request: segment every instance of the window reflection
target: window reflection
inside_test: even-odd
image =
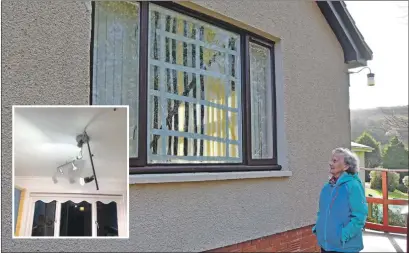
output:
[[[99,201],[97,201],[97,221],[98,225],[97,234],[99,236],[118,236],[118,230],[117,209],[117,204],[114,202],[110,202],[109,204],[105,204]]]
[[[56,209],[56,201],[53,201],[49,203],[46,203],[40,200],[39,200],[35,202],[33,222],[32,233],[31,235],[34,237],[39,236],[54,236],[55,213]]]
[[[78,237],[83,236],[92,236],[92,205],[85,201],[81,202],[78,204],[71,201],[67,201],[61,205],[60,233],[60,236],[74,236]]]

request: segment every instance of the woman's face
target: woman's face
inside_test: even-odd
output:
[[[338,153],[334,153],[329,163],[330,169],[329,173],[330,172],[335,178],[339,177],[342,172],[348,169],[348,166],[344,163],[344,159],[343,155]]]

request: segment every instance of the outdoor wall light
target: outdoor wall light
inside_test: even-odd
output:
[[[371,73],[367,74],[367,83],[368,81],[367,85],[370,86],[374,86],[375,84],[375,78],[374,80],[375,75],[374,73]]]
[[[366,66],[366,67],[361,68],[359,71],[353,72],[347,72],[350,74],[356,74],[361,72],[362,70],[367,69],[368,69],[370,73],[367,74],[367,85],[371,87],[375,85],[375,74],[373,73],[372,72],[370,68]]]
[[[89,176],[91,177],[84,177],[86,178],[80,177],[79,182],[81,183],[79,184],[83,186],[88,183],[93,181],[95,178],[94,176]]]

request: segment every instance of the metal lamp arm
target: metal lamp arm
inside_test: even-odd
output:
[[[370,68],[366,66],[366,67],[361,68],[359,71],[353,72],[351,71],[347,73],[354,74],[359,73],[363,70],[365,69],[369,69],[370,73],[372,73],[371,69]]]

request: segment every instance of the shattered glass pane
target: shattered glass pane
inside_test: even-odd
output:
[[[240,66],[240,36],[179,13],[152,4],[150,5],[149,70],[148,133],[148,163],[238,163],[242,162],[242,156],[238,151],[241,144],[241,135],[238,131],[240,122],[240,95],[241,81],[237,75],[237,70]]]
[[[139,73],[139,3],[95,1],[95,19],[94,34],[93,57],[93,68],[92,103],[98,105],[129,105],[129,153],[130,157],[137,157],[138,149],[138,119]]]

